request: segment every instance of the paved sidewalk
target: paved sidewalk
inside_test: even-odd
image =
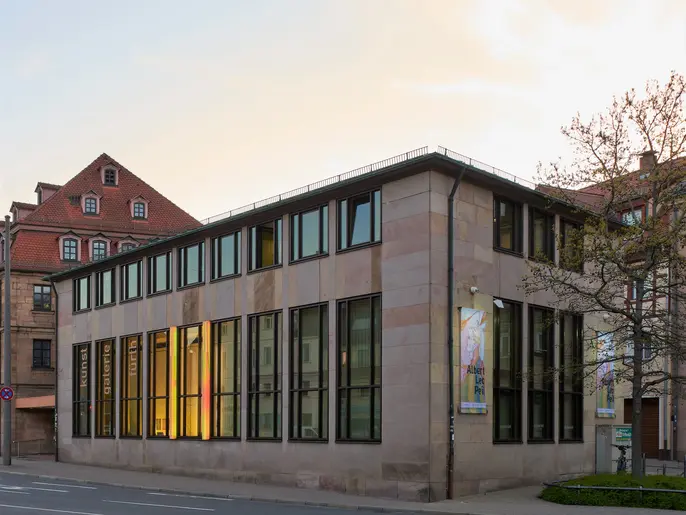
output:
[[[433,503],[416,503],[349,495],[326,491],[232,482],[220,480],[177,476],[71,464],[42,460],[28,460],[14,459],[11,467],[0,467],[0,474],[5,473],[38,476],[48,479],[62,479],[94,484],[122,486],[162,492],[225,497],[250,500],[314,506],[372,510],[384,512],[403,512],[472,515],[656,515],[665,515],[669,511],[625,508],[604,508],[573,506],[564,506],[548,503],[537,498],[541,487],[530,487],[496,492],[489,494]]]

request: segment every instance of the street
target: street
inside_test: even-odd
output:
[[[130,488],[85,485],[65,480],[49,480],[36,477],[10,474],[0,472],[0,514],[5,515],[51,514],[74,515],[163,515],[171,513],[191,514],[272,515],[350,515],[350,510],[330,508],[300,506],[262,502],[154,492]],[[357,514],[368,515],[376,513],[372,511],[355,510]]]

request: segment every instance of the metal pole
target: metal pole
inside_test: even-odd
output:
[[[10,254],[10,231],[11,229],[9,216],[5,216],[5,282],[4,309],[4,338],[2,356],[4,358],[3,371],[3,385],[11,388],[11,287]],[[11,401],[4,401],[2,408],[3,422],[2,462],[4,466],[11,466],[11,436],[12,432],[11,409]]]

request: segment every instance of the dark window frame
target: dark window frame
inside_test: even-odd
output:
[[[253,225],[248,228],[248,272],[256,272],[262,270],[279,267],[283,265],[283,216]],[[274,237],[274,263],[265,265],[262,260],[262,245],[263,241],[260,235],[263,227],[273,223]]]
[[[523,346],[523,307],[521,303],[500,299],[503,304],[504,308],[496,308],[494,315],[494,373],[493,392],[494,406],[493,429],[493,443],[523,443],[522,432],[522,408],[523,372],[522,368]],[[513,328],[510,334],[511,338],[509,351],[512,364],[509,378],[511,386],[501,386],[500,362],[501,358],[500,349],[500,313],[509,308],[511,312]],[[512,396],[512,407],[510,415],[513,425],[512,438],[506,438],[500,435],[500,405],[503,396]]]
[[[560,328],[559,357],[560,361],[559,378],[559,442],[583,442],[584,419],[584,400],[583,367],[584,358],[583,343],[583,316],[569,312],[560,312]],[[572,354],[571,352],[572,363],[568,365],[571,371],[566,371],[567,365],[565,361],[565,317],[572,317],[573,329]],[[564,402],[566,397],[571,397],[573,404],[573,418],[571,422],[573,426],[573,435],[570,439],[565,436],[565,420]],[[572,388],[570,392],[566,390],[565,380],[568,373],[572,375]]]
[[[62,260],[66,262],[79,262],[79,254],[78,250],[79,246],[77,238],[63,238],[62,241]],[[72,255],[74,257],[67,257]]]
[[[95,306],[96,308],[114,305],[117,299],[116,288],[116,267],[109,269],[100,271],[95,273]],[[110,276],[112,299],[108,302],[104,302],[104,287],[105,275],[107,272],[111,272],[111,278]]]
[[[117,186],[117,176],[118,174],[116,169],[105,169],[104,172],[103,182],[105,186]]]
[[[119,252],[121,253],[130,251],[136,248],[138,248],[137,247],[136,243],[130,242],[123,242],[125,243],[120,243],[119,248]]]
[[[92,261],[98,261],[104,259],[108,257],[107,246],[107,241],[100,239],[93,241],[92,246]],[[96,244],[101,253],[101,257],[96,257]]]
[[[177,289],[180,289],[205,284],[205,239],[192,244],[179,248],[177,252],[178,264],[177,262],[178,274],[178,280]],[[194,278],[192,282],[190,281],[187,264],[187,258],[189,249],[193,248],[198,246],[198,276]]]
[[[290,309],[289,338],[289,440],[308,442],[328,442],[329,434],[329,368],[328,364],[329,354],[329,332],[328,303],[324,302]],[[303,362],[306,361],[302,338],[301,323],[303,310],[318,309],[319,341],[317,375],[317,383],[314,387],[303,384],[302,374]],[[318,393],[318,429],[326,432],[315,438],[310,438],[303,436],[302,409],[302,399],[312,393]],[[293,331],[296,324],[296,316],[298,329],[297,340]],[[308,356],[312,355],[310,349]],[[299,397],[298,403],[295,398]]]
[[[79,313],[89,311],[92,307],[92,275],[82,276],[73,280],[73,290],[72,294],[73,298],[73,313]],[[80,285],[83,280],[87,280],[88,287],[87,289],[88,293],[85,307],[81,307],[81,292]]]
[[[32,370],[49,370],[53,369],[51,360],[52,354],[52,341],[48,339],[33,339],[32,346]],[[37,361],[37,352],[39,357]]]
[[[542,218],[545,226],[548,230],[544,231],[543,236],[544,241],[542,242],[543,252],[546,258],[550,263],[554,263],[555,259],[555,243],[556,239],[555,232],[555,215],[546,212],[540,209],[534,207],[530,207],[529,212],[529,253],[528,257],[533,260],[537,260],[535,236],[535,219],[538,217]]]
[[[84,214],[93,215],[98,215],[98,202],[97,198],[93,197],[86,197],[84,200]]]
[[[241,382],[242,378],[241,371],[242,355],[241,351],[242,345],[242,317],[236,317],[223,320],[214,321],[211,325],[210,366],[211,387],[210,438],[214,439],[241,440]],[[217,332],[224,323],[233,323],[234,341],[233,383],[231,392],[221,391],[220,373],[221,355],[217,352],[220,342],[217,337]],[[235,434],[228,436],[220,436],[221,420],[221,401],[222,397],[233,397],[234,401],[232,415]]]
[[[148,411],[147,438],[169,438],[170,420],[170,392],[169,388],[170,378],[170,329],[148,332],[148,372],[147,376],[148,384]],[[158,395],[155,375],[157,355],[155,337],[159,334],[165,334],[166,345],[165,360],[165,365],[164,369],[165,373],[164,381],[165,387],[165,395]],[[152,422],[156,419],[157,412],[156,405],[158,400],[163,400],[165,405],[166,424],[165,426],[164,435],[158,435]]]
[[[242,252],[242,245],[241,229],[232,233],[217,237],[211,239],[211,280],[213,281],[233,277],[240,276],[242,272],[241,254]],[[232,271],[223,271],[222,260],[223,256],[222,243],[226,238],[233,238],[234,242],[234,252],[233,261],[234,267]]]
[[[290,241],[290,258],[289,262],[294,263],[305,260],[329,255],[328,229],[329,219],[329,204],[323,204],[317,207],[291,214],[289,219]],[[318,221],[318,250],[314,253],[303,257],[303,216],[317,211]]]
[[[493,249],[497,251],[513,254],[519,256],[523,255],[523,208],[522,204],[507,198],[498,196],[494,196],[493,215]],[[513,248],[503,247],[501,239],[501,226],[500,207],[502,203],[511,205],[513,212],[513,225],[511,239]]]
[[[365,247],[381,243],[382,241],[381,227],[382,223],[382,210],[381,189],[379,188],[337,200],[337,234],[336,238],[337,244],[337,252],[341,252]],[[350,223],[353,206],[352,201],[366,196],[370,205],[370,216],[369,239],[370,240],[354,244],[351,243],[355,224],[351,227]]]
[[[122,302],[140,299],[143,297],[142,278],[143,260],[138,260],[122,265],[121,264],[120,281],[120,301]],[[138,291],[137,295],[131,295],[129,288],[129,278],[132,266],[137,265],[137,287]]]
[[[73,373],[72,408],[72,437],[77,438],[91,438],[91,347],[90,342],[73,345],[72,356],[73,370],[78,373]],[[80,419],[79,415],[82,405],[85,405],[87,414],[85,428],[79,423]],[[86,398],[82,399],[80,385],[85,385],[86,393],[85,391]],[[86,373],[85,382],[81,371],[85,370],[82,365],[84,355],[86,364],[85,371]]]
[[[561,217],[560,218],[560,238],[559,261],[559,266],[570,271],[581,273],[583,272],[584,265],[583,248],[580,249],[582,254],[580,258],[580,266],[576,268],[565,264],[564,261],[564,257],[566,253],[566,245],[568,236],[566,230],[567,225],[573,230],[582,230],[583,224]]]
[[[147,294],[148,296],[162,293],[171,292],[173,288],[172,281],[172,251],[168,251],[163,253],[148,257],[147,262]],[[163,289],[157,289],[156,284],[157,276],[158,258],[162,257],[166,257],[166,277],[167,287]]]
[[[177,370],[177,412],[178,414],[176,422],[178,439],[202,439],[202,396],[203,392],[202,385],[202,355],[204,342],[203,339],[203,329],[201,324],[192,324],[177,328],[178,337]],[[186,332],[192,328],[197,328],[198,332],[198,351],[197,394],[186,392],[186,360],[185,355],[187,343]],[[187,399],[197,399],[198,432],[197,436],[188,436],[186,433],[186,421],[188,417]]]
[[[143,365],[143,341],[142,334],[134,334],[121,337],[120,368],[120,393],[119,438],[142,438],[143,412],[143,375],[142,371]],[[125,379],[125,375],[132,363],[130,359],[133,354],[135,354],[137,388],[138,392],[137,397],[130,394],[128,382]],[[133,405],[136,411],[139,424],[136,431],[132,432],[130,427],[128,427],[125,414],[128,408]],[[136,345],[136,349],[134,353],[130,352],[130,339],[135,339]]]
[[[133,205],[133,218],[135,219],[142,220],[147,219],[147,210],[145,202],[135,202]]]
[[[555,358],[554,353],[555,345],[554,336],[555,332],[554,313],[552,309],[534,305],[529,305],[528,317],[529,329],[529,356],[528,363],[529,367],[528,388],[528,443],[554,443],[554,411],[555,407],[554,390],[554,379]],[[536,396],[542,396],[545,402],[545,423],[542,437],[534,437],[534,400]],[[543,311],[544,326],[543,330],[548,339],[544,342],[544,351],[535,350],[535,311]],[[543,388],[535,388],[535,381],[534,376],[536,372],[534,362],[534,355],[545,353],[544,367],[542,380]]]
[[[96,382],[95,405],[95,438],[116,438],[116,400],[117,396],[116,387],[116,363],[117,351],[115,337],[101,340],[95,342],[96,348]],[[105,399],[104,366],[104,346],[109,344],[111,349],[110,356],[110,386],[111,392],[109,397]],[[101,408],[108,405],[110,409],[110,432],[104,431],[105,425],[105,415]]]
[[[337,382],[336,405],[337,414],[336,437],[336,442],[369,443],[381,443],[383,423],[382,402],[382,356],[379,356],[378,384],[376,384],[375,347],[376,340],[374,319],[375,303],[378,303],[378,327],[381,328],[382,320],[382,295],[378,293],[339,300],[336,305],[337,341]],[[350,333],[351,320],[349,306],[354,301],[368,300],[370,304],[370,344],[369,355],[370,371],[369,384],[363,385],[351,385],[351,366],[346,369],[346,383],[341,382],[344,376],[342,355],[343,341]],[[349,393],[353,390],[368,391],[370,399],[369,439],[351,438],[351,411],[352,401]],[[379,403],[379,426],[377,435],[374,430],[376,399]],[[342,404],[345,400],[347,418],[341,417]],[[346,352],[348,352],[348,339],[345,343]],[[378,348],[382,355],[382,344]],[[345,431],[342,431],[342,427],[345,422]],[[345,306],[345,314],[341,313]],[[346,394],[344,400],[342,393]]]
[[[283,328],[283,312],[279,310],[249,315],[248,320],[248,417],[247,440],[282,441],[283,412],[282,389],[282,362]],[[274,339],[274,347],[272,357],[272,372],[265,377],[272,377],[271,389],[260,389],[260,381],[263,376],[259,373],[260,361],[259,344],[257,347],[258,351],[253,354],[256,337],[259,341],[259,322],[262,317],[272,317],[272,328]],[[273,435],[269,437],[259,435],[260,407],[260,398],[269,395],[273,404]],[[253,414],[253,398],[255,402],[255,411]],[[254,324],[258,327],[253,331]]]
[[[33,287],[33,311],[48,312],[52,312],[52,289],[50,285],[34,284]]]

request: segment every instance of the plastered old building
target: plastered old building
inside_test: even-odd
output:
[[[437,153],[420,149],[230,213],[214,223],[52,276],[58,298],[58,448],[61,461],[214,476],[235,480],[327,489],[365,495],[431,501],[594,470],[596,425],[610,424],[623,413],[608,391],[600,395],[585,389],[580,378],[546,375],[558,364],[583,359],[581,332],[594,323],[568,313],[558,325],[547,324],[552,299],[542,296],[524,297],[519,285],[530,252],[544,250],[557,260],[554,236],[579,223],[576,212],[503,173],[441,148]],[[451,380],[455,409],[451,427]]]
[[[53,453],[55,449],[55,386],[56,376],[55,319],[56,303],[50,283],[45,280],[46,275],[123,253],[142,244],[202,225],[110,157],[103,154],[64,185],[37,183],[35,204],[14,202],[11,207],[11,303],[12,385],[15,390],[15,400],[10,404],[13,411],[12,454],[27,455]],[[4,221],[0,244],[4,260]],[[0,270],[4,270],[4,262],[0,262]],[[3,300],[6,284],[2,284]],[[7,321],[1,320],[0,330]]]

